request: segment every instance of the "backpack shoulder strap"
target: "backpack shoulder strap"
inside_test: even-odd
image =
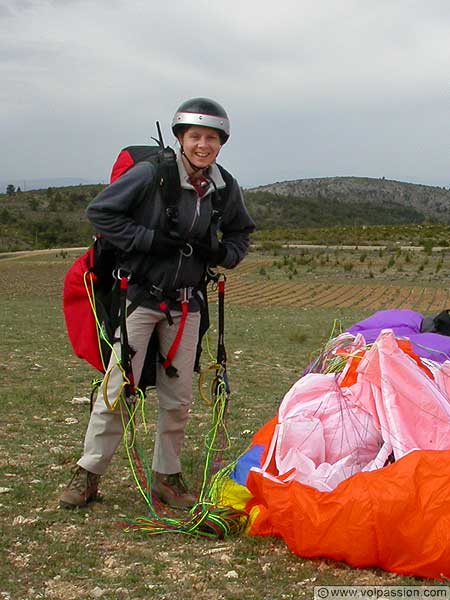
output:
[[[222,212],[228,200],[230,193],[231,188],[233,184],[234,179],[232,175],[225,168],[220,165],[216,163],[218,168],[225,183],[225,188],[218,190],[213,199],[213,208]]]
[[[158,188],[160,190],[165,210],[162,216],[162,228],[167,231],[171,230],[178,217],[178,205],[181,192],[181,186],[176,158],[174,150],[168,146],[164,148],[159,146],[131,146],[124,149],[119,156],[123,156],[122,162],[126,165],[134,165],[140,162],[147,161],[156,167],[156,173],[154,177],[142,194],[142,198],[148,198],[155,193]]]
[[[225,183],[225,187],[220,189],[216,188],[212,196],[212,209],[211,228],[210,226],[211,233],[210,237],[212,248],[218,243],[217,234],[220,229],[220,224],[224,210],[229,198],[234,179],[232,175],[224,168],[220,165],[216,163],[219,170]]]
[[[178,218],[178,205],[181,194],[181,185],[178,167],[175,153],[172,148],[166,146],[159,155],[157,176],[158,184],[161,189],[162,198],[165,206],[165,226],[171,226]]]

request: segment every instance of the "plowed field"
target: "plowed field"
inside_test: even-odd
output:
[[[423,313],[433,313],[438,312],[450,306],[450,288],[444,287],[445,279],[442,286],[409,284],[403,280],[401,285],[388,281],[382,282],[355,278],[340,282],[337,275],[333,280],[313,277],[309,275],[299,275],[292,279],[272,280],[258,275],[258,270],[264,265],[273,261],[262,258],[248,257],[237,269],[227,272],[227,300],[232,303],[253,306],[284,306],[310,308],[348,308],[380,310],[394,308],[410,309]]]

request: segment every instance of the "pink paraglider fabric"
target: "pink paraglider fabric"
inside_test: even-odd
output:
[[[294,479],[323,491],[331,491],[342,481],[360,471],[370,471],[384,466],[391,457],[396,460],[415,449],[441,450],[450,448],[450,405],[447,394],[450,387],[450,374],[449,363],[433,365],[433,370],[418,368],[417,362],[400,347],[392,331],[386,329],[359,361],[356,380],[352,385],[344,386],[351,360],[341,374],[310,373],[298,380],[284,397],[278,412],[278,422],[263,469],[274,459],[279,475],[291,474],[286,479]],[[363,338],[358,335],[352,349],[353,354],[363,343]]]

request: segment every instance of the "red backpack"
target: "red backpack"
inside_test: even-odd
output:
[[[116,267],[118,250],[100,235],[95,235],[93,243],[84,254],[77,258],[66,274],[63,289],[63,308],[68,336],[75,354],[85,360],[99,371],[104,373],[109,361],[114,333],[118,323],[118,302],[116,297],[114,272]],[[177,200],[168,200],[179,196],[178,188],[180,187],[175,155],[171,148],[160,146],[130,146],[121,150],[114,163],[110,178],[110,183],[115,181],[137,163],[143,161],[151,161],[158,169],[158,175],[155,179],[161,187],[165,199],[172,204]]]
[[[98,235],[93,243],[85,253],[76,259],[66,274],[63,289],[63,308],[68,336],[75,354],[85,360],[103,374],[106,370],[111,350],[109,344],[113,338],[114,332],[117,325],[112,317],[111,304],[114,281],[113,274],[116,263],[116,250]]]

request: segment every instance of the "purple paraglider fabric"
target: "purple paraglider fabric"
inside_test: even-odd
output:
[[[436,333],[425,332],[421,333],[421,328],[424,317],[421,313],[405,309],[388,310],[378,311],[366,319],[355,324],[348,329],[349,333],[355,335],[361,332],[367,344],[371,344],[375,341],[382,330],[387,329],[391,329],[397,337],[404,337],[410,339],[413,345],[414,350],[420,357],[430,359],[434,361],[442,363],[446,360],[450,360],[450,337]]]

